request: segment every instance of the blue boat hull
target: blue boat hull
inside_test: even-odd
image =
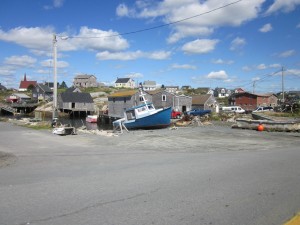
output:
[[[141,118],[133,120],[125,121],[124,124],[127,129],[151,129],[164,128],[169,126],[171,122],[171,107],[164,109],[154,114]]]

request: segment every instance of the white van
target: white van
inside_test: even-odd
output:
[[[221,110],[221,112],[230,112],[241,113],[245,113],[245,110],[243,109],[239,106],[225,106],[227,107],[222,107]]]

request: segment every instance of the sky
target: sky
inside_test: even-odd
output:
[[[57,80],[71,86],[75,75],[86,74],[97,76],[97,81],[113,86],[117,78],[132,77],[137,83],[149,80],[156,81],[157,85],[176,86],[207,87],[211,88],[222,87],[230,89],[241,88],[248,92],[261,93],[274,93],[282,91],[300,91],[300,0],[122,0],[38,0],[0,0],[0,83],[8,88],[17,88],[26,73],[27,80],[35,80],[40,83],[54,81],[53,63],[53,35],[57,37],[56,47],[57,51]]]

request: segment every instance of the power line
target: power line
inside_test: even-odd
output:
[[[211,13],[230,6],[238,3],[244,0],[238,0],[233,2],[232,2],[216,8],[196,15],[179,20],[172,22],[156,26],[148,28],[138,30],[134,31],[126,32],[118,34],[102,36],[95,36],[83,37],[69,36],[69,38],[79,38],[86,39],[99,38],[103,38],[112,37],[129,35],[137,33],[143,32],[160,28],[183,22],[203,15]],[[60,36],[58,37],[64,38],[64,36]]]

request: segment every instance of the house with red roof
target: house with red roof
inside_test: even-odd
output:
[[[19,91],[27,91],[29,86],[31,85],[36,86],[37,82],[38,81],[28,81],[26,77],[26,72],[24,75],[24,80],[20,82]]]

